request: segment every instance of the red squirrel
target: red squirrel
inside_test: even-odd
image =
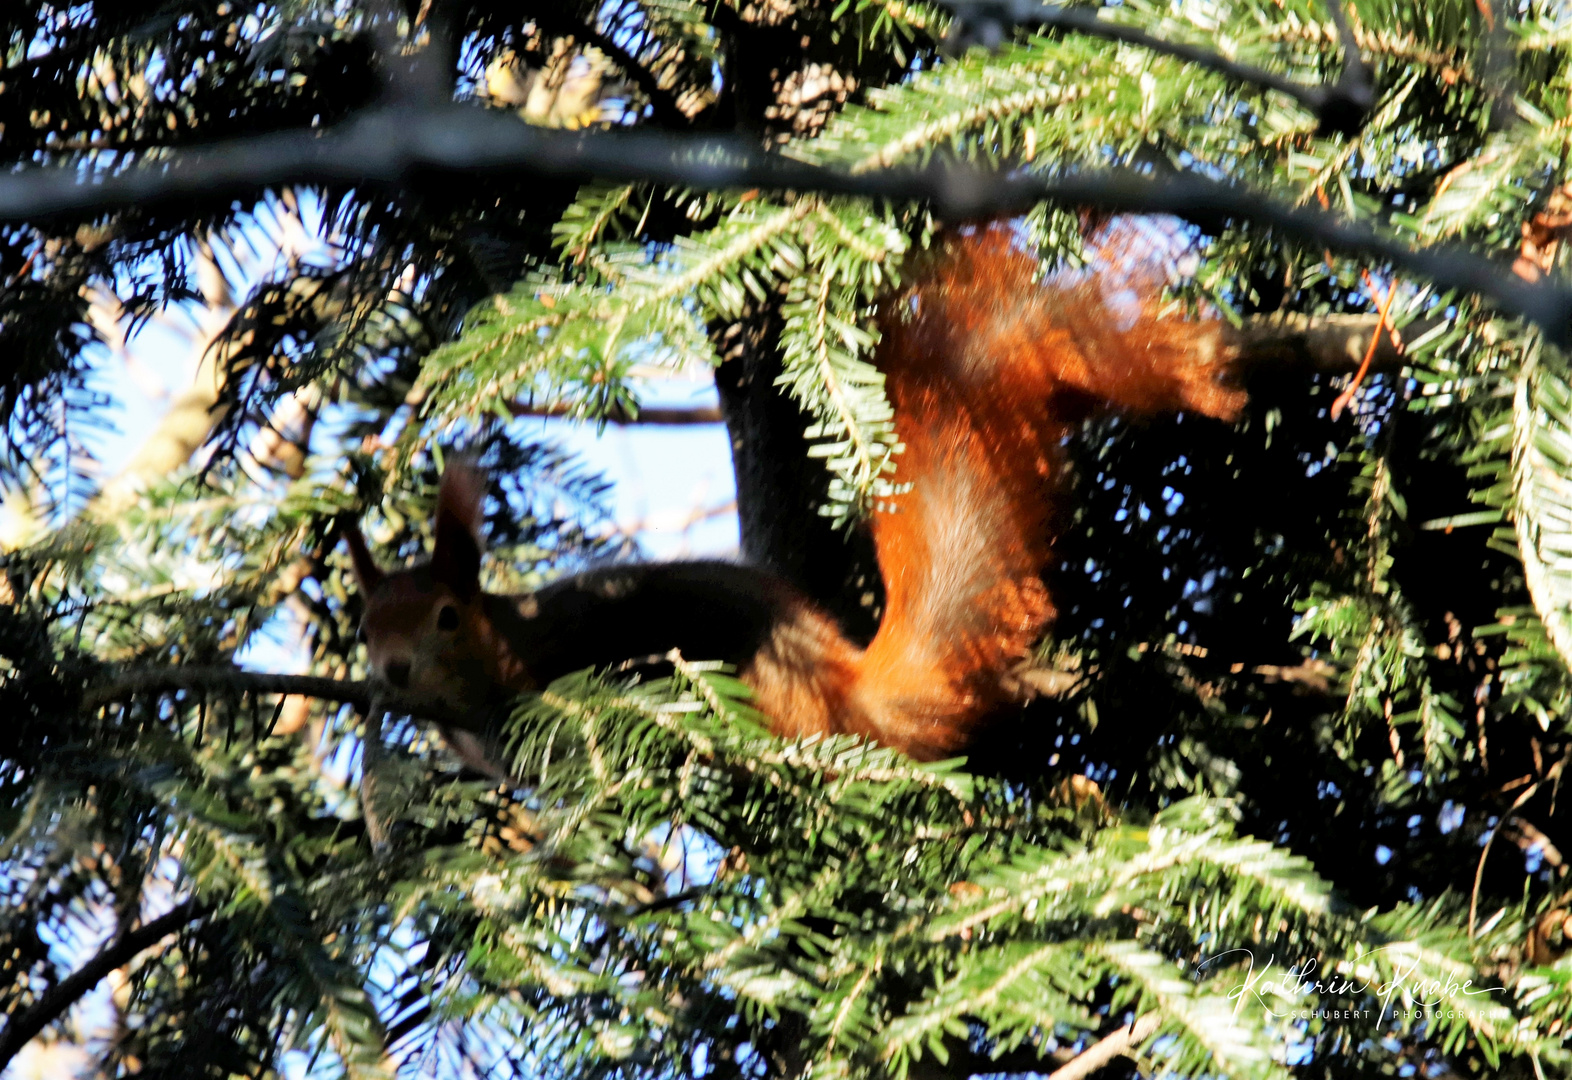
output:
[[[913,262],[907,284],[880,306],[877,356],[903,451],[896,456],[895,493],[870,515],[870,526],[887,599],[877,632],[865,649],[848,640],[831,616],[789,583],[762,570],[719,561],[610,566],[569,577],[524,597],[487,594],[479,588],[482,478],[470,467],[448,468],[439,495],[434,552],[429,563],[388,575],[379,570],[357,529],[345,532],[365,606],[362,630],[374,676],[455,710],[480,716],[496,699],[543,686],[566,672],[679,650],[687,657],[732,662],[775,732],[788,738],[848,732],[929,761],[962,749],[981,721],[1011,698],[1009,675],[1053,620],[1054,608],[1042,576],[1051,556],[1067,434],[1090,413],[1104,407],[1142,416],[1185,409],[1232,420],[1246,395],[1226,384],[1229,364],[1216,321],[1160,314],[1165,274],[1129,246],[1149,245],[1134,228],[1102,227],[1091,246],[1103,268],[1047,275],[1008,222],[952,230]],[[484,766],[485,751],[473,735],[444,730],[466,761]]]

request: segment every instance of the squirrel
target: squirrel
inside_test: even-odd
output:
[[[482,477],[471,467],[449,466],[440,487],[431,561],[391,575],[378,568],[357,528],[344,530],[364,606],[362,632],[374,676],[460,713],[481,716],[497,698],[536,689],[571,671],[680,650],[687,657],[731,662],[775,733],[794,738],[840,733],[862,736],[921,760],[939,760],[963,748],[980,723],[1014,697],[1010,677],[1056,614],[1044,580],[1062,507],[1066,435],[1100,408],[1142,416],[1187,409],[1231,421],[1246,397],[1229,383],[1230,361],[1215,318],[1180,318],[1159,311],[1168,277],[1150,256],[1154,242],[1129,223],[1104,223],[1089,236],[1090,268],[1047,275],[1009,221],[952,229],[915,260],[907,283],[879,307],[876,358],[904,450],[896,456],[895,490],[869,518],[886,601],[877,631],[865,649],[852,642],[824,609],[788,582],[762,569],[721,561],[615,565],[568,577],[523,597],[487,594],[480,589]],[[466,762],[496,773],[476,733],[443,729]]]

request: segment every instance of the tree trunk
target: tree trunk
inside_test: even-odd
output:
[[[820,459],[809,457],[805,431],[812,419],[775,383],[781,371],[779,298],[773,296],[735,323],[711,329],[722,363],[716,372],[716,383],[732,449],[743,559],[782,576],[829,609],[853,638],[867,639],[876,627],[883,586],[865,529],[837,530],[818,510],[827,504],[829,475]]]

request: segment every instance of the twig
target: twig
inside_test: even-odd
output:
[[[855,175],[787,158],[732,139],[641,131],[577,132],[534,127],[502,113],[469,107],[375,108],[329,133],[301,130],[243,138],[108,176],[85,174],[78,164],[26,168],[0,176],[0,222],[13,223],[176,200],[247,194],[283,184],[401,183],[423,177],[497,173],[570,176],[676,184],[703,190],[766,188],[929,202],[943,218],[966,219],[1020,211],[1045,200],[1118,212],[1168,213],[1215,229],[1222,218],[1253,221],[1321,247],[1373,254],[1407,275],[1485,296],[1501,308],[1538,324],[1548,340],[1560,346],[1572,342],[1572,292],[1548,280],[1526,283],[1495,261],[1453,245],[1413,250],[1400,240],[1311,208],[1289,206],[1246,187],[1184,173],[1158,178],[1120,169],[1053,176],[992,170],[937,159],[925,167],[878,170]]]
[[[127,964],[141,953],[194,920],[201,913],[194,901],[187,901],[138,928],[124,934],[105,947],[79,969],[44,993],[30,1008],[11,1015],[0,1035],[0,1074],[28,1042],[64,1013],[111,972]]]
[[[625,536],[632,537],[649,530],[686,534],[697,525],[719,518],[735,515],[737,511],[736,499],[729,499],[722,502],[706,506],[701,502],[689,507],[686,512],[647,515],[618,524],[617,531]]]
[[[1509,824],[1517,810],[1536,794],[1540,784],[1536,782],[1523,791],[1515,800],[1510,808],[1488,835],[1477,864],[1470,901],[1467,929],[1469,940],[1473,940],[1475,936],[1478,904],[1485,862],[1497,835]]]
[[[1333,420],[1338,419],[1341,413],[1353,400],[1369,371],[1374,357],[1383,338],[1383,331],[1390,327],[1389,312],[1398,290],[1395,279],[1383,298],[1379,298],[1377,323],[1362,361],[1348,385],[1332,403],[1329,413]],[[1376,287],[1368,270],[1362,270],[1366,285],[1373,299],[1377,299]],[[1394,348],[1401,355],[1402,349],[1394,343]]]
[[[691,901],[700,899],[716,891],[718,884],[713,883],[692,887],[678,892],[658,897],[642,904],[638,904],[622,914],[624,918],[631,919],[675,908]]]

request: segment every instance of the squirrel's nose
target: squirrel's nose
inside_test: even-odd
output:
[[[409,683],[410,667],[409,662],[396,662],[386,665],[384,677],[389,684],[401,689],[407,689]]]

